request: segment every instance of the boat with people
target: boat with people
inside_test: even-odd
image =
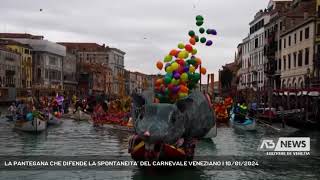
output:
[[[16,121],[15,120],[14,129],[22,131],[27,132],[39,133],[45,131],[47,128],[47,121],[40,115],[35,117],[33,113],[29,113],[26,115],[26,119],[20,119]]]
[[[256,129],[256,119],[252,118],[253,117],[248,117],[247,114],[242,114],[235,109],[235,107],[233,107],[230,112],[230,123],[235,129],[239,129],[247,131],[255,131]],[[244,106],[240,106],[240,109],[246,108]]]
[[[120,99],[117,99],[108,103],[104,102],[101,102],[97,104],[93,111],[93,112],[91,120],[94,126],[105,126],[110,128],[124,131],[133,132],[133,124],[131,115],[130,110],[131,98],[129,97],[124,97]]]
[[[53,113],[52,115],[52,113],[48,113],[48,125],[59,125],[63,122],[61,117],[61,113],[57,112]]]

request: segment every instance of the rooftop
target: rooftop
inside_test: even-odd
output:
[[[44,38],[44,36],[40,35],[35,35],[24,33],[0,33],[0,38],[21,38],[32,39],[36,39],[43,40]]]
[[[68,51],[69,50],[76,50],[80,51],[89,52],[99,51],[99,52],[108,50],[109,48],[109,47],[104,45],[100,45],[96,43],[80,42],[57,42],[57,43],[66,47]]]

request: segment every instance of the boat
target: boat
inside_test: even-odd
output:
[[[49,112],[48,119],[48,125],[60,125],[62,123],[62,119],[55,116],[50,113]]]
[[[40,118],[35,118],[31,121],[21,120],[16,121],[14,127],[14,129],[27,132],[31,132],[38,133],[46,130],[47,126],[47,121],[39,119]]]
[[[72,111],[67,114],[65,114],[64,113],[63,118],[72,119],[78,121],[89,121],[91,119],[91,115],[81,110],[76,111],[74,114]]]
[[[132,135],[129,141],[128,152],[129,153],[130,153],[133,160],[137,161],[154,160],[168,160],[166,159],[175,160],[192,160],[194,152],[195,146],[196,145],[191,145],[187,148],[182,146],[181,147],[177,147],[173,145],[164,143],[165,144],[158,144],[150,145],[146,144],[143,140],[136,135]]]
[[[92,124],[95,126],[100,126],[107,127],[107,128],[119,130],[131,132],[133,133],[134,131],[134,129],[132,124],[132,120],[125,120],[128,115],[127,113],[118,113],[116,114],[107,114],[98,118],[95,118],[94,115],[91,119]]]
[[[106,127],[106,128],[115,130],[124,131],[131,133],[134,133],[134,128],[129,126],[124,126],[116,124],[109,124],[105,123],[103,124],[92,124],[95,126],[102,127],[100,126],[105,127]]]
[[[242,123],[236,121],[235,118],[235,114],[233,110],[235,109],[231,108],[233,109],[230,112],[230,123],[235,129],[239,129],[248,131],[252,131],[256,130],[256,120],[253,118],[246,117],[245,121]]]

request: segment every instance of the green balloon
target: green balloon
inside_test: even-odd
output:
[[[195,33],[193,30],[190,30],[188,34],[190,34],[188,35],[192,37],[196,34]]]
[[[206,42],[206,38],[204,37],[203,36],[200,40],[201,43],[205,43]]]
[[[202,35],[205,31],[205,30],[202,26],[199,30],[199,31]]]
[[[167,88],[166,87],[164,93],[167,97],[169,94],[169,89]]]
[[[206,32],[208,34],[210,34],[210,29],[207,29]]]
[[[197,26],[199,26],[203,25],[204,21],[203,23],[203,20],[198,20],[196,23]]]
[[[170,84],[172,79],[172,77],[166,75],[164,79],[164,81],[166,84]]]
[[[195,73],[194,75],[194,79],[198,80],[196,81],[200,80],[201,76],[199,73]]]
[[[195,36],[195,41],[198,42],[199,42],[199,36]]]
[[[197,21],[201,20],[202,22],[204,20],[203,16],[199,15],[197,15],[196,18]]]

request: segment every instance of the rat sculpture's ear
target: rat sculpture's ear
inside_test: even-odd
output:
[[[181,112],[183,113],[184,112],[192,105],[193,101],[192,99],[188,97],[189,98],[180,99],[182,100],[177,101],[176,105],[177,107],[180,111]]]

